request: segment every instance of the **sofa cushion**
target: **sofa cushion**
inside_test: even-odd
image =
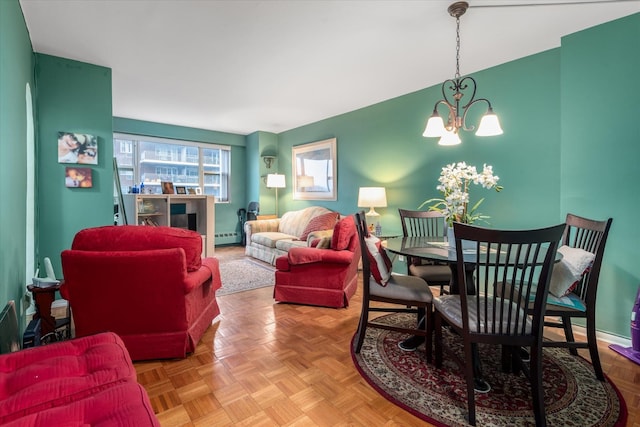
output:
[[[332,237],[331,248],[335,250],[343,250],[348,249],[351,241],[356,232],[355,224],[353,216],[347,216],[338,221],[334,228]]]
[[[339,213],[335,212],[329,212],[315,217],[311,219],[300,236],[299,237],[300,240],[306,241],[309,234],[315,231],[328,230],[333,229],[337,221]]]
[[[84,229],[76,233],[71,248],[75,250],[96,251],[140,251],[158,249],[182,248],[185,252],[186,257],[187,271],[197,271],[201,266],[202,244],[202,237],[197,232],[173,227],[162,226],[158,227],[130,225],[110,226],[96,227]]]
[[[321,239],[317,239],[317,243],[316,241],[315,246],[317,249],[326,249],[331,248],[332,237],[324,237]]]
[[[307,246],[306,241],[304,241],[296,239],[281,239],[283,240],[278,240],[276,243],[276,249],[281,250],[279,251],[287,252],[291,249],[297,247],[305,247]]]
[[[22,416],[90,396],[107,387],[124,382],[136,382],[136,373],[124,343],[116,334],[108,332],[44,346],[35,347],[0,356],[0,424]]]
[[[278,241],[283,240],[292,240],[298,238],[295,236],[279,232],[260,232],[262,233],[252,234],[251,238],[252,242],[256,243],[262,246],[270,248],[275,248]]]
[[[143,387],[139,383],[129,382],[120,384],[98,391],[78,400],[62,403],[58,406],[29,414],[5,425],[5,427],[48,426],[129,426],[143,427],[147,426],[160,427],[160,423],[155,415],[147,394]]]
[[[280,220],[278,231],[287,234],[297,237],[301,235],[310,221],[314,218],[320,215],[333,212],[326,208],[318,206],[312,206],[296,211],[291,211],[284,213]]]

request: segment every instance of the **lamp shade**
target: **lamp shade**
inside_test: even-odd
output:
[[[444,135],[446,131],[443,120],[435,110],[433,115],[429,118],[423,135],[425,137],[440,137]]]
[[[461,143],[461,140],[457,132],[451,131],[446,131],[441,137],[438,143],[440,145],[444,146],[448,146],[457,145]]]
[[[267,177],[267,181],[266,186],[269,188],[284,188],[285,186],[285,176],[282,174],[268,174]]]
[[[482,118],[480,124],[476,133],[477,136],[494,136],[503,134],[503,131],[500,125],[499,120],[496,114],[490,109]]]
[[[387,207],[386,191],[384,187],[360,187],[359,192],[358,203],[358,207]]]

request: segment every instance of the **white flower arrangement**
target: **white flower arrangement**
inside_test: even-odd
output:
[[[475,166],[467,165],[464,161],[443,166],[437,189],[444,195],[442,199],[436,198],[430,199],[422,203],[418,209],[430,203],[437,202],[428,209],[441,212],[445,217],[446,222],[450,226],[455,222],[471,224],[477,221],[485,221],[491,217],[478,213],[477,209],[484,200],[484,197],[469,209],[469,184],[481,185],[484,189],[494,189],[499,193],[504,187],[497,185],[499,177],[493,174],[492,166],[484,164],[482,172],[478,173]]]

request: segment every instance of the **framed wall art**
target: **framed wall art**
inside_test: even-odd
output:
[[[97,137],[93,135],[60,131],[58,134],[58,163],[73,163],[98,165],[98,150]]]
[[[295,146],[292,148],[293,200],[337,200],[337,161],[336,138]]]
[[[65,186],[71,188],[92,188],[92,169],[88,167],[65,167]]]

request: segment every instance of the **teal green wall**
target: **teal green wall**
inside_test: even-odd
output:
[[[32,47],[18,0],[0,1],[0,152],[0,183],[0,269],[0,311],[10,299],[16,301],[16,308],[20,311],[21,302],[26,290],[26,266],[26,199],[26,143],[27,139],[26,88],[28,83],[34,95],[33,64]],[[22,322],[24,318],[18,313]]]
[[[614,217],[600,277],[597,312],[598,329],[629,337],[630,313],[640,280],[639,252],[640,230],[638,226],[640,167],[640,129],[638,125],[640,90],[638,78],[640,67],[640,13],[565,37],[562,41],[561,97],[562,111],[561,184],[561,212],[572,212],[599,219]]]
[[[74,235],[83,228],[113,224],[113,169],[112,165],[113,147],[111,69],[48,55],[36,54],[36,69],[38,127],[37,132],[39,145],[36,157],[39,180],[37,195],[39,203],[39,262],[45,257],[50,257],[57,276],[62,277],[60,253],[70,247]],[[98,139],[98,165],[84,165],[92,168],[93,188],[65,188],[65,167],[74,165],[58,163],[57,150],[57,131],[68,131],[95,135]]]
[[[217,203],[215,215],[215,234],[229,234],[229,236],[216,237],[216,244],[227,244],[240,242],[241,230],[237,214],[238,209],[247,207],[245,197],[247,185],[247,177],[246,170],[247,160],[245,142],[245,136],[229,133],[178,126],[121,118],[113,118],[113,124],[114,132],[128,133],[132,134],[176,139],[218,144],[231,146],[231,191],[229,203]]]
[[[461,145],[449,147],[437,146],[437,139],[421,137],[427,117],[431,114],[435,101],[441,97],[440,87],[433,87],[352,112],[279,134],[281,169],[291,180],[291,147],[297,145],[333,137],[337,138],[338,164],[338,200],[334,202],[293,201],[290,186],[281,191],[281,211],[296,209],[312,204],[320,204],[347,214],[357,211],[358,186],[385,186],[387,191],[388,208],[375,209],[380,214],[383,233],[401,233],[398,208],[417,208],[424,200],[439,196],[436,187],[441,168],[451,162],[463,161],[481,168],[484,163],[491,164],[505,189],[499,194],[476,187],[471,190],[472,201],[485,197],[481,211],[491,216],[491,225],[498,227],[528,227],[561,222],[559,199],[560,108],[559,103],[559,50],[552,50],[474,74],[478,84],[478,97],[489,97],[506,132],[503,136],[479,138],[472,133],[463,132]],[[534,127],[531,117],[547,124],[544,129]],[[483,107],[475,107],[479,115],[484,112]],[[523,163],[533,166],[523,168]]]

